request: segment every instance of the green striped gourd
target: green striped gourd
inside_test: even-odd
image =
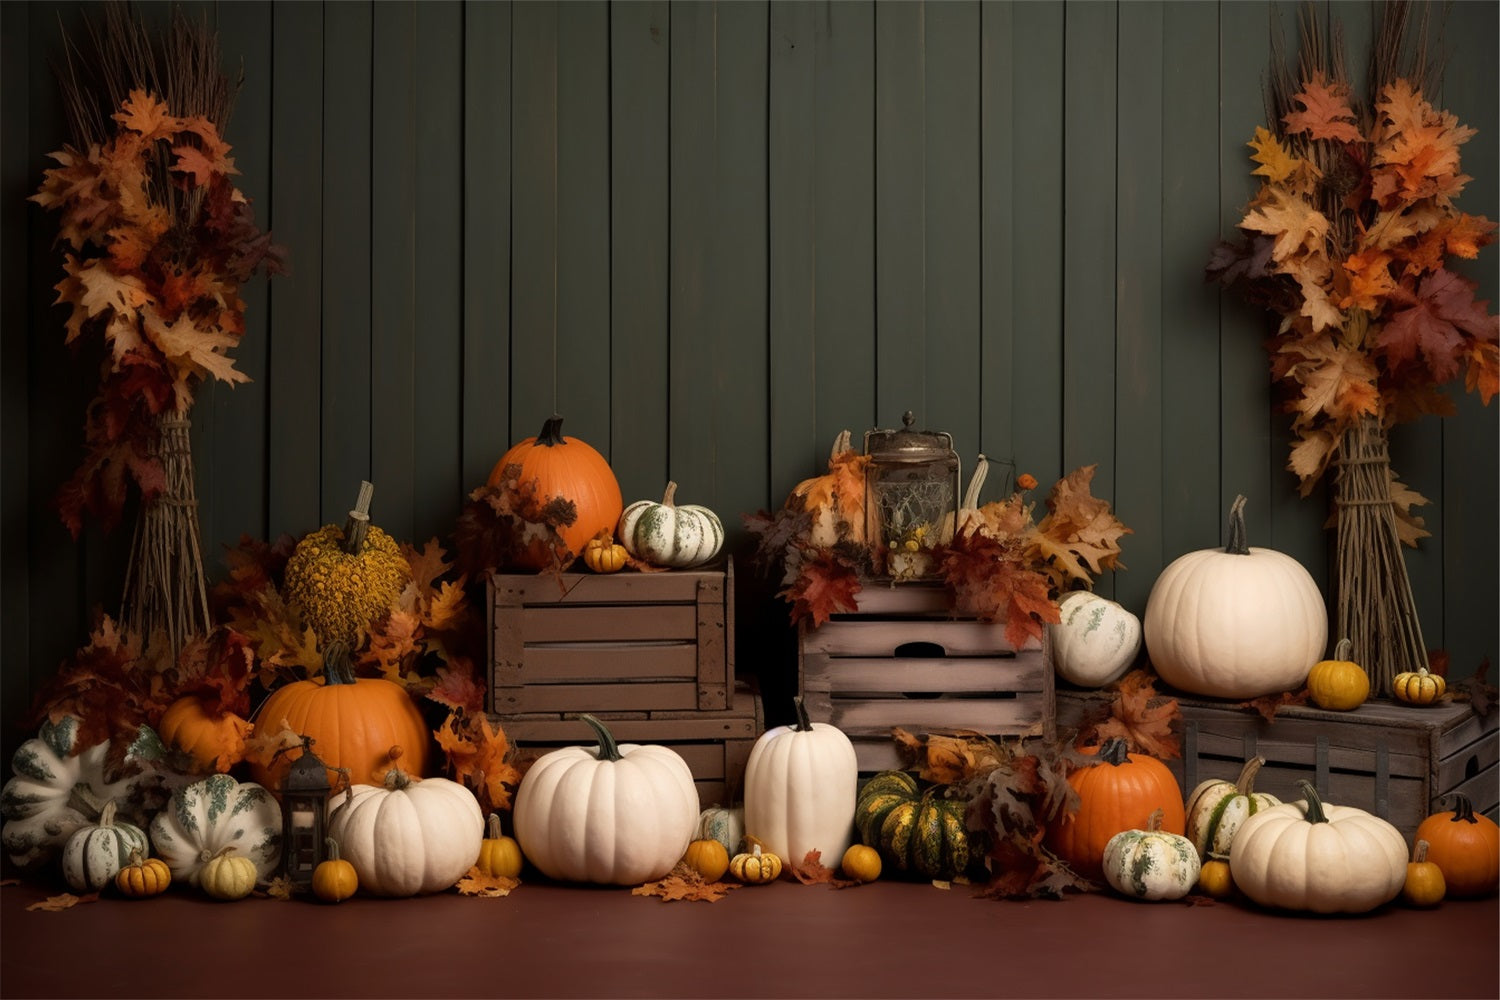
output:
[[[1266,761],[1258,755],[1246,762],[1235,782],[1219,779],[1201,781],[1188,798],[1185,833],[1192,842],[1201,860],[1228,857],[1234,837],[1246,819],[1273,806],[1281,804],[1279,799],[1267,793],[1256,793],[1253,788],[1255,776]]]
[[[228,847],[234,847],[238,855],[251,859],[261,880],[267,880],[276,869],[281,849],[282,814],[279,804],[266,788],[253,782],[239,782],[228,774],[218,773],[178,790],[150,825],[150,835],[160,857],[169,865],[173,879],[199,887],[205,865]]]
[[[855,820],[862,842],[877,849],[886,865],[896,872],[930,879],[947,880],[962,874],[982,854],[965,822],[966,801],[944,797],[942,785],[923,789],[909,772],[893,770],[877,773],[862,789],[856,803]]]
[[[131,863],[133,854],[142,857],[149,855],[149,843],[145,831],[135,825],[116,819],[116,804],[112,801],[106,803],[96,824],[87,824],[74,831],[65,844],[62,856],[62,871],[67,884],[76,892],[85,893],[98,891],[113,881],[121,868]]]
[[[1163,810],[1153,812],[1148,828],[1127,830],[1116,834],[1106,844],[1103,859],[1104,875],[1110,886],[1125,895],[1144,900],[1174,900],[1186,896],[1197,883],[1201,867],[1197,850],[1187,837],[1160,829]]]
[[[719,518],[711,509],[698,505],[676,505],[674,501],[677,484],[669,481],[661,501],[638,500],[626,507],[621,516],[617,532],[620,541],[632,557],[655,566],[684,569],[699,566],[711,560],[719,553],[724,541],[724,530]]]
[[[712,839],[724,845],[727,854],[731,858],[740,853],[745,833],[744,806],[728,807],[715,804],[701,811],[693,839]]]

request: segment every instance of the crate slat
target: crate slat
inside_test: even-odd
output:
[[[822,654],[811,654],[804,659],[804,692],[826,691],[843,695],[926,692],[991,692],[999,690],[1041,692],[1045,686],[1044,672],[1047,666],[1040,656],[1001,658],[915,658],[911,659],[869,658],[832,658]]]
[[[1015,656],[1015,648],[1005,639],[1003,626],[972,621],[933,621],[925,620],[893,621],[873,619],[868,621],[844,619],[830,621],[806,634],[803,652],[828,654],[834,656],[899,656],[902,648],[938,647],[946,656]]]
[[[698,650],[694,644],[673,641],[634,643],[556,643],[526,647],[524,667],[513,672],[516,685],[635,680],[698,680]],[[507,674],[504,679],[510,682],[512,674]]]
[[[587,613],[580,613],[580,606],[526,606],[521,609],[523,635],[527,646],[565,641],[580,642],[627,640],[668,640],[697,641],[697,614],[694,605],[629,604],[629,605],[589,605]]]

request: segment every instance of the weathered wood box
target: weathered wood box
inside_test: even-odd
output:
[[[945,588],[934,585],[870,586],[859,592],[857,613],[836,615],[819,627],[802,626],[799,631],[799,688],[812,721],[831,723],[846,733],[854,744],[862,772],[903,766],[890,735],[893,726],[918,734],[970,730],[994,736],[1051,735],[1054,718],[1053,671],[1047,650],[1040,644],[1018,650],[1005,639],[1004,626],[953,615]]]
[[[590,712],[604,722],[619,743],[666,745],[683,756],[694,776],[701,805],[728,804],[741,799],[744,770],[751,748],[765,728],[761,700],[750,684],[742,682],[734,687],[729,708],[715,711],[625,711],[601,710]],[[572,713],[528,713],[500,715],[506,734],[523,757],[534,757],[558,747],[573,745],[594,746],[593,730]]]
[[[489,581],[488,624],[490,663],[488,710],[507,717],[520,713],[703,711],[729,710],[734,679],[733,644],[733,569],[727,562],[723,568],[649,573],[494,574]]]
[[[1447,807],[1443,797],[1455,792],[1465,792],[1478,810],[1494,818],[1500,805],[1500,711],[1481,718],[1464,702],[1418,707],[1387,700],[1370,701],[1351,712],[1332,712],[1309,706],[1284,707],[1269,721],[1252,709],[1174,694],[1182,711],[1182,758],[1166,761],[1182,784],[1185,796],[1204,778],[1235,779],[1246,760],[1258,754],[1267,760],[1256,781],[1256,788],[1285,800],[1299,799],[1296,781],[1305,777],[1332,803],[1359,807],[1389,820],[1410,839],[1421,820],[1432,811]],[[1109,694],[1064,688],[1057,690],[1058,731],[1077,728],[1087,717],[1108,707]]]

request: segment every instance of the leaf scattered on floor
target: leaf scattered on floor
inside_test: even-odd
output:
[[[96,902],[100,896],[97,892],[77,896],[71,893],[63,893],[31,904],[27,907],[28,911],[37,910],[50,911],[54,912],[69,909],[78,904]]]
[[[464,878],[460,879],[456,886],[460,894],[493,898],[506,896],[521,884],[519,878],[488,875],[481,872],[478,866],[473,866]]]
[[[709,882],[697,871],[685,863],[679,862],[672,872],[662,879],[636,887],[631,890],[633,895],[648,896],[658,896],[665,901],[685,900],[715,902],[727,895],[729,891],[741,887],[739,883]]]
[[[834,888],[847,888],[861,884],[859,880],[839,878],[834,871],[821,863],[821,850],[814,849],[807,852],[801,864],[789,864],[787,868],[793,876],[804,885],[827,884]]]

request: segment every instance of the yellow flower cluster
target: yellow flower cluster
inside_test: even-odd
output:
[[[305,624],[313,628],[321,647],[333,642],[345,642],[351,650],[357,648],[360,632],[392,608],[411,577],[410,567],[395,541],[377,526],[369,526],[359,553],[352,554],[344,552],[344,531],[337,525],[329,524],[301,539],[286,566],[284,596],[287,602],[300,613]]]

